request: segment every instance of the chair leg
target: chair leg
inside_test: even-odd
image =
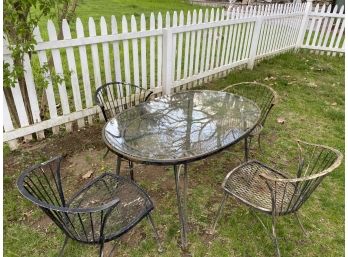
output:
[[[247,141],[249,140],[248,137],[245,137],[244,142],[244,152],[245,150],[244,157],[244,162],[247,162],[248,160],[249,148],[249,144],[251,144]]]
[[[161,253],[163,252],[163,249],[160,241],[158,232],[154,222],[150,213],[147,216],[148,220],[149,220],[155,236],[156,241],[158,245],[158,252]]]
[[[221,216],[224,206],[226,200],[228,196],[229,195],[225,192],[224,191],[224,196],[223,198],[220,206],[214,221],[213,226],[210,231],[210,234],[214,234],[215,232],[215,230],[217,223]]]
[[[131,161],[128,162],[129,167],[129,171],[130,177],[132,181],[135,181],[134,176],[134,163]]]
[[[99,252],[99,257],[103,257],[104,253],[103,251],[104,249],[104,239],[102,239],[102,241],[100,245]]]
[[[103,158],[104,160],[110,151],[108,148],[105,154],[104,154]]]
[[[120,175],[121,161],[121,157],[119,156],[117,156],[116,161],[116,168],[115,169],[116,175]]]
[[[281,256],[279,248],[278,240],[276,232],[276,216],[274,215],[272,215],[272,231],[273,239],[276,249],[276,253],[278,257],[280,257]]]
[[[261,141],[261,133],[259,133],[258,136],[258,144],[259,150],[262,154]]]
[[[58,256],[61,257],[63,256],[66,245],[69,239],[68,236],[65,236],[64,242],[62,247],[60,251]]]
[[[305,229],[304,228],[302,223],[301,220],[300,220],[297,212],[294,213],[294,214],[300,226],[302,231],[303,231],[303,233],[307,238],[308,236],[308,235]]]

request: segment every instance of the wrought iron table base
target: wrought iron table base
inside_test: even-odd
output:
[[[129,171],[130,177],[132,181],[135,181],[134,176],[134,165],[132,161],[128,161]],[[118,175],[120,175],[121,161],[122,159],[118,154],[116,160],[116,164],[115,173]]]
[[[181,228],[181,246],[182,250],[187,250],[188,246],[187,237],[187,195],[188,179],[187,168],[187,164],[183,164],[179,165],[173,165],[175,181],[176,189],[177,201],[179,217]],[[180,176],[181,168],[184,167],[184,185],[183,192],[180,192]]]

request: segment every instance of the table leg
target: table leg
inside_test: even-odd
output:
[[[117,155],[116,164],[116,175],[120,175],[121,161],[121,157]]]
[[[187,214],[186,212],[187,208],[186,203],[187,205],[187,184],[188,186],[187,179],[187,166],[185,163],[184,168],[184,182],[183,199],[181,199],[181,195],[179,183],[180,183],[180,170],[177,165],[174,165],[174,172],[176,188],[177,200],[178,209],[180,222],[181,224],[181,246],[183,250],[187,250]]]
[[[244,160],[246,163],[248,160],[248,137],[245,137],[244,140],[245,155]]]

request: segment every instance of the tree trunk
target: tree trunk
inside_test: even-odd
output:
[[[7,102],[9,111],[13,121],[14,127],[20,127],[19,119],[18,116],[14,101],[12,96],[11,89],[8,87],[3,87],[4,94]]]

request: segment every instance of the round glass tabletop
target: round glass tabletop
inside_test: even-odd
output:
[[[102,134],[103,138],[109,149],[124,158],[138,162],[157,164],[179,164],[204,158],[233,144],[248,135],[258,122],[260,115],[260,109],[256,104],[247,98],[219,91],[202,90],[204,91],[188,91],[168,96],[163,96],[138,105],[122,112],[105,124]]]

